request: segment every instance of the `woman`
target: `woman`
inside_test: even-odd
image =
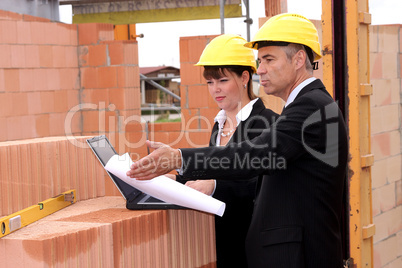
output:
[[[256,64],[253,51],[245,46],[246,40],[237,35],[225,34],[213,39],[204,50],[197,65],[205,67],[203,75],[206,80],[209,92],[221,110],[216,116],[210,140],[210,146],[228,146],[232,143],[236,143],[246,140],[250,140],[257,136],[272,123],[277,119],[277,114],[266,108],[261,100],[254,95],[252,85],[252,74],[256,72]],[[217,268],[230,267],[247,267],[245,251],[245,239],[252,215],[257,179],[256,177],[240,181],[213,180],[187,181],[184,177],[177,175],[176,180],[222,201],[226,203],[226,209],[223,217],[215,216],[217,263]],[[244,159],[238,159],[243,163]]]

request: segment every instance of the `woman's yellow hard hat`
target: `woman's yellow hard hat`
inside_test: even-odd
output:
[[[255,74],[256,70],[256,65],[255,56],[253,50],[245,46],[246,40],[240,36],[232,34],[224,34],[214,38],[205,48],[197,64],[194,65],[201,66],[232,66],[236,65],[241,66],[251,66]]]
[[[321,58],[321,51],[317,29],[311,21],[301,15],[288,13],[284,13],[272,17],[266,21],[256,34],[252,41],[245,44],[246,47],[258,49],[258,42],[271,41],[294,43],[305,45],[310,48],[315,54],[314,60],[317,60]]]

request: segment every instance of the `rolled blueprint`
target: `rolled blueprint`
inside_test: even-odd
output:
[[[127,153],[120,156],[115,154],[108,162],[105,167],[105,169],[125,182],[141,191],[165,202],[185,207],[210,213],[222,216],[225,209],[225,203],[222,202],[214,198],[182,184],[163,175],[150,180],[138,180],[134,178],[130,178],[126,174],[133,162]]]

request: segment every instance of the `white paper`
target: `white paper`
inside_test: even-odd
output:
[[[222,216],[225,209],[225,203],[222,202],[214,198],[169,178],[163,175],[150,180],[138,180],[128,177],[126,174],[133,162],[127,153],[121,156],[115,154],[108,162],[105,167],[105,169],[127,183],[141,191],[152,196],[168,203],[174,204],[185,207],[210,213]]]

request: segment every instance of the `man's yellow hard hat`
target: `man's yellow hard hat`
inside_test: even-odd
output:
[[[214,38],[205,48],[197,64],[194,65],[201,66],[248,66],[252,67],[254,74],[256,71],[256,65],[255,56],[253,50],[249,48],[245,47],[246,40],[240,36],[232,34],[224,34]]]
[[[252,41],[245,44],[246,47],[258,49],[258,43],[266,41],[271,42],[284,42],[301,44],[310,48],[315,54],[314,60],[317,60],[321,58],[321,51],[317,29],[311,21],[301,15],[288,13],[284,13],[272,17],[266,21],[256,34]]]

